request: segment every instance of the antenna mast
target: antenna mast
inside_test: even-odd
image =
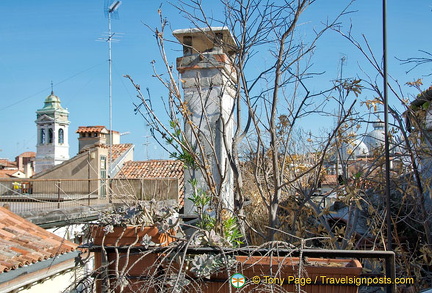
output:
[[[112,113],[112,45],[113,37],[115,33],[112,33],[111,23],[112,15],[118,9],[121,4],[121,1],[115,1],[109,6],[107,10],[108,18],[108,39],[107,37],[109,60],[108,58],[109,66],[109,143],[108,160],[107,164],[108,180],[110,179],[111,171],[112,150],[113,140],[113,136]]]

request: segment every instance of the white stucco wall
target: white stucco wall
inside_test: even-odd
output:
[[[62,275],[57,276],[51,279],[49,279],[43,282],[44,283],[39,283],[30,287],[30,288],[21,291],[19,292],[26,293],[61,293],[63,292],[74,282],[75,278],[75,272],[72,271]]]

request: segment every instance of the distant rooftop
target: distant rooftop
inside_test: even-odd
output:
[[[14,174],[18,172],[18,170],[0,170],[0,178],[4,178],[8,179],[10,178],[14,178],[13,175]]]
[[[111,152],[112,150],[111,157],[112,162],[116,160],[119,157],[125,152],[134,146],[132,145],[134,144],[128,143],[124,144],[113,144],[111,147]],[[92,145],[86,146],[86,147],[82,149],[79,153],[80,154],[89,150],[90,149],[97,147],[108,149],[109,147],[109,145],[105,144],[94,144]]]
[[[16,162],[9,161],[8,159],[0,159],[0,168],[17,168],[17,166]]]
[[[25,152],[19,155],[19,157],[34,157],[36,156],[36,152],[28,151],[30,152]]]
[[[148,161],[129,161],[124,164],[121,170],[117,174],[116,178],[136,179],[177,179],[178,185],[178,195],[182,202],[184,195],[184,163],[180,161],[176,160],[150,160]]]
[[[103,133],[107,133],[109,132],[106,128],[105,126],[79,126],[78,131],[77,129],[76,133],[86,133],[90,132]]]
[[[183,178],[184,174],[184,166],[183,162],[176,160],[151,160],[147,161],[132,161],[126,162],[117,177],[121,177],[133,179],[144,178]]]

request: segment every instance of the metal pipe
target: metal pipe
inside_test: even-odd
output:
[[[107,166],[107,186],[109,186],[110,174],[111,163],[112,157],[113,133],[112,130],[113,127],[112,122],[112,36],[113,38],[111,27],[111,15],[114,10],[109,9],[108,14],[108,37],[109,69],[109,142]],[[107,188],[108,197],[110,196],[110,192]]]
[[[235,249],[206,247],[199,247],[195,248],[187,248],[185,253],[192,254],[203,254],[222,253],[225,255],[247,255],[263,256],[267,255],[292,257],[314,257],[319,258],[323,257],[336,258],[355,258],[359,259],[363,258],[374,259],[384,259],[385,263],[385,274],[386,278],[391,278],[391,280],[395,280],[395,253],[391,251],[379,251],[357,250],[338,250],[316,249],[281,249],[277,248],[271,249],[248,247]],[[178,253],[181,251],[176,249],[173,252],[173,247],[168,246],[164,247],[151,248],[147,249],[142,246],[120,246],[104,246],[103,248],[107,253],[116,252],[127,252],[131,254],[139,254],[150,250],[155,253],[167,253],[171,252]],[[94,245],[92,243],[79,246],[88,249],[92,252],[98,252],[102,251],[102,246]],[[377,285],[386,288],[386,292],[391,293],[396,292],[394,285],[388,284],[386,285]]]
[[[387,18],[386,13],[387,7],[386,0],[383,0],[383,76],[384,114],[384,123],[385,145],[385,174],[386,186],[385,190],[386,202],[386,213],[387,235],[387,250],[392,252],[392,234],[391,211],[390,184],[390,159],[389,142],[388,111],[388,101],[387,60]]]
[[[61,181],[57,181],[57,208],[60,209],[60,195]]]

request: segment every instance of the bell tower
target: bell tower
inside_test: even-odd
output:
[[[35,161],[35,172],[37,173],[48,169],[69,159],[68,129],[70,122],[68,118],[69,111],[61,106],[60,98],[55,95],[51,90],[51,94],[45,99],[43,108],[36,111],[37,141],[37,149]]]

